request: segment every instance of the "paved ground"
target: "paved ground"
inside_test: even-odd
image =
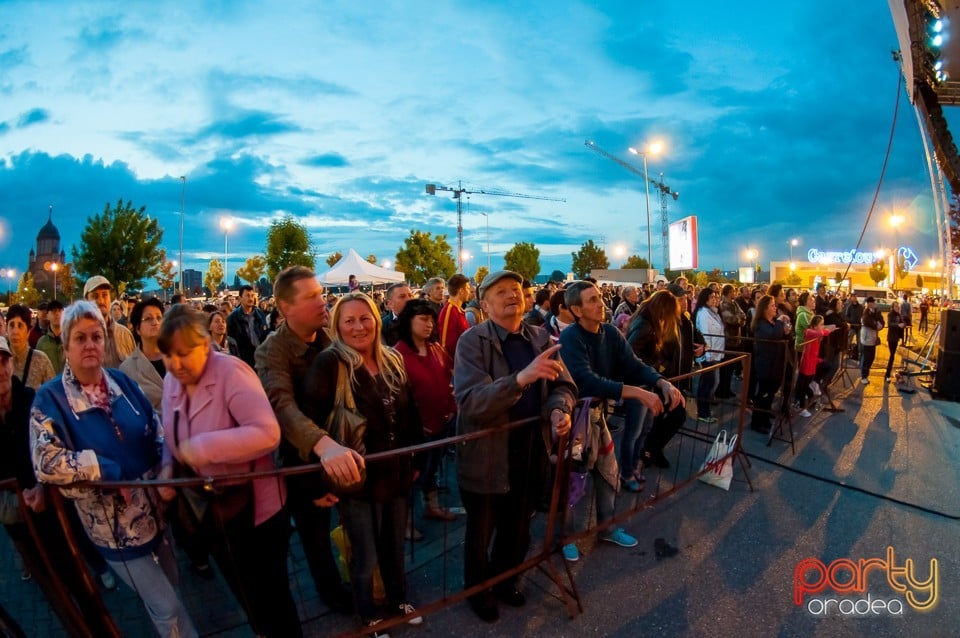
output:
[[[796,456],[783,441],[766,446],[766,438],[747,430],[743,444],[750,457],[754,491],[750,491],[739,469],[730,492],[699,483],[633,517],[625,527],[642,541],[636,549],[585,543],[581,560],[572,569],[585,611],[570,620],[549,578],[534,569],[526,578],[527,607],[502,610],[500,622],[485,626],[462,603],[429,617],[423,626],[397,628],[394,636],[586,636],[880,636],[948,636],[960,634],[960,607],[953,602],[960,593],[960,541],[957,534],[960,404],[933,400],[925,391],[903,396],[882,380],[882,369],[874,368],[870,385],[841,384],[842,413],[817,412],[812,418],[795,420]],[[880,569],[868,572],[864,593],[806,595],[803,606],[793,604],[794,569],[806,557],[821,560],[885,558],[888,546],[895,550],[897,567],[912,559],[917,578],[928,578],[931,558],[937,560],[939,602],[928,612],[918,612],[905,603],[905,594],[893,590]],[[442,597],[444,573],[448,592],[460,588],[462,522],[446,527],[426,522],[427,541],[417,544],[409,562],[411,590],[422,602]],[[0,534],[0,600],[31,636],[61,636],[59,626],[34,584],[21,582],[6,537]],[[250,636],[221,585],[204,583],[185,571],[183,589],[189,607],[207,636]],[[314,594],[297,547],[291,556],[295,595],[299,598],[308,636],[323,636],[353,628],[352,620],[328,614]],[[127,636],[149,636],[152,632],[135,597],[121,590],[104,594]],[[849,600],[840,609],[868,596],[904,606],[902,615],[844,616],[834,603],[828,616],[814,615],[821,599]],[[679,436],[671,447],[674,469],[662,477],[662,488],[698,467],[707,446]],[[675,558],[656,559],[652,546],[655,537],[664,537],[682,550]],[[737,416],[731,407],[717,412],[729,424]],[[886,350],[881,348],[876,366],[886,362]],[[836,579],[846,581],[849,574],[841,570]],[[656,489],[651,476],[647,493]]]

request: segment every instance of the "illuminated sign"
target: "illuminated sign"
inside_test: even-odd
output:
[[[696,216],[689,216],[670,224],[668,237],[669,243],[669,269],[674,270],[696,269],[698,265],[698,243],[697,220]]]
[[[912,270],[919,264],[919,258],[915,252],[909,247],[903,246],[898,249],[898,257],[902,259],[905,266],[906,270]]]
[[[845,252],[834,252],[822,251],[816,248],[810,248],[807,254],[808,261],[811,263],[827,265],[832,264],[871,264],[878,260],[884,258],[882,253],[867,252],[852,250]]]

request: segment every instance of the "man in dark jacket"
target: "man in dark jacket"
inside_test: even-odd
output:
[[[479,289],[480,304],[489,319],[464,333],[458,342],[454,372],[454,389],[459,410],[457,431],[461,434],[501,428],[512,422],[535,419],[525,425],[463,442],[458,447],[458,477],[462,500],[467,513],[464,557],[465,588],[472,587],[523,562],[530,544],[530,520],[537,504],[547,475],[547,456],[552,434],[559,437],[568,433],[577,390],[545,330],[522,323],[524,304],[521,286],[524,278],[512,271],[497,271],[484,278]],[[469,603],[476,615],[488,623],[500,618],[496,598],[513,607],[525,604],[525,595],[517,588],[516,577],[507,578],[492,589],[470,597]]]
[[[266,315],[257,306],[257,293],[249,284],[240,287],[240,304],[229,316],[227,322],[228,335],[237,341],[240,358],[252,368],[255,367],[254,352],[266,337],[269,331],[269,326]]]

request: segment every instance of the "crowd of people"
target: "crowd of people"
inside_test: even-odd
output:
[[[178,593],[177,546],[200,576],[214,578],[212,560],[258,636],[296,636],[303,633],[286,571],[291,525],[296,529],[316,591],[333,610],[356,615],[373,636],[388,615],[421,624],[405,574],[404,541],[422,538],[418,520],[454,521],[459,515],[440,502],[438,475],[448,451],[442,444],[420,454],[388,453],[455,434],[479,434],[455,445],[456,475],[465,518],[464,581],[471,609],[483,621],[496,622],[502,605],[520,607],[526,602],[517,570],[531,547],[531,522],[549,487],[552,460],[566,453],[587,487],[569,500],[568,533],[597,525],[601,542],[632,548],[639,540],[612,524],[618,492],[642,492],[648,470],[671,466],[664,449],[688,419],[685,394],[695,399],[697,422],[713,425],[716,400],[733,397],[736,380],[752,404],[752,429],[769,433],[776,399],[802,416],[838,371],[841,358],[855,349],[867,384],[881,329],[887,328],[889,381],[897,347],[913,325],[909,296],[894,304],[885,318],[870,297],[863,304],[842,292],[711,283],[699,290],[685,279],[620,288],[587,280],[537,286],[510,270],[491,273],[476,285],[463,275],[431,279],[417,292],[402,282],[368,295],[357,284],[341,296],[326,294],[310,269],[294,265],[277,275],[272,300],[263,303],[250,285],[215,304],[196,305],[184,299],[114,299],[113,284],[98,274],[85,283],[82,302],[46,302],[36,315],[24,305],[10,306],[0,327],[0,426],[3,478],[15,478],[39,535],[33,538],[8,500],[0,502],[0,517],[29,571],[53,601],[59,583],[66,584],[74,607],[56,608],[67,631],[77,627],[93,595],[70,560],[43,561],[44,554],[62,555],[64,530],[46,502],[43,485],[56,486],[73,505],[69,517],[90,567],[107,584],[113,574],[137,593],[160,636],[197,636],[197,629]],[[91,488],[75,483],[224,476],[319,464],[317,471],[176,490],[167,487]],[[348,578],[342,578],[331,536],[335,515],[349,542]],[[714,366],[745,351],[754,355],[748,378],[737,365]],[[615,405],[623,416],[622,434],[615,442],[606,419]],[[577,542],[561,548],[567,561],[581,560]],[[669,381],[705,366],[697,381]],[[920,329],[925,331],[928,306],[919,303]],[[365,456],[381,453],[387,457],[368,463]],[[578,410],[586,417],[572,430]],[[568,451],[557,446],[570,435]]]

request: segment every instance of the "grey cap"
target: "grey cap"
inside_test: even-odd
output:
[[[89,293],[97,289],[105,286],[106,287],[112,289],[112,286],[109,280],[105,277],[101,275],[96,275],[89,278],[84,285],[83,294],[85,299]]]
[[[515,272],[507,270],[502,270],[488,274],[483,280],[480,285],[477,298],[482,299],[488,289],[501,280],[505,278],[510,278],[522,285],[523,281],[523,277],[519,274]]]

